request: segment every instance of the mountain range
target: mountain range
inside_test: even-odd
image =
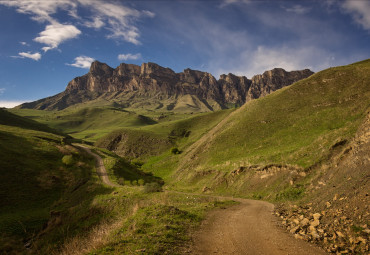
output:
[[[249,101],[266,95],[276,90],[308,77],[314,73],[308,69],[288,72],[280,68],[275,68],[265,72],[261,75],[256,75],[249,79],[244,76],[237,76],[231,73],[220,75],[218,80],[209,73],[190,69],[186,69],[182,72],[178,73],[154,63],[144,63],[140,66],[122,63],[115,69],[98,61],[94,61],[91,65],[89,72],[83,76],[77,77],[70,81],[64,91],[54,96],[38,100],[34,102],[22,104],[19,108],[27,108],[43,110],[61,110],[73,105],[90,101],[98,101],[104,104],[112,104],[116,107],[143,108],[149,110],[182,111],[206,112],[239,106]]]

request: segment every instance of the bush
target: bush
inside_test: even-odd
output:
[[[144,193],[145,193],[161,192],[162,191],[162,187],[159,183],[153,182],[151,183],[149,183],[145,184],[144,189],[143,188]]]
[[[141,168],[141,166],[145,163],[137,159],[133,159],[132,161],[131,159],[131,164],[137,167],[137,168]]]
[[[174,154],[180,154],[181,152],[177,147],[173,147],[172,149],[171,147],[171,153]]]
[[[74,163],[73,156],[71,155],[65,155],[64,157],[63,155],[62,161],[65,165],[70,166]]]
[[[138,184],[137,180],[133,180],[132,183],[133,186],[137,186]]]
[[[145,182],[143,179],[139,179],[138,181],[138,185],[143,186]]]
[[[118,182],[118,184],[123,186],[124,184],[125,186],[125,182],[124,178],[119,178],[117,182]]]

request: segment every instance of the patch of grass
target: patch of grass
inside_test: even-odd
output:
[[[216,207],[221,208],[226,208],[236,203],[232,201],[219,201],[219,199],[207,197],[190,195],[177,193],[164,192],[160,193],[143,194],[141,198],[142,206],[137,205],[134,214],[130,217],[115,231],[111,233],[110,240],[106,245],[89,253],[90,255],[105,254],[130,254],[134,253],[153,254],[180,254],[181,249],[190,239],[191,230],[198,226],[204,217],[207,211]]]
[[[305,188],[303,187],[290,187],[276,194],[275,200],[278,201],[290,201],[297,200],[303,197],[305,190]]]

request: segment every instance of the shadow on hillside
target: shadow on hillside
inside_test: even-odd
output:
[[[65,240],[71,238],[84,231],[88,231],[100,223],[103,218],[110,212],[107,206],[96,204],[96,197],[102,197],[112,193],[114,189],[102,185],[94,180],[93,171],[94,161],[83,154],[72,154],[76,161],[73,165],[67,166],[62,163],[63,154],[55,147],[57,143],[36,136],[0,131],[0,188],[0,240],[0,254],[6,254],[10,251],[17,253],[25,253],[27,248],[44,253],[53,250]]]
[[[132,164],[123,159],[119,157],[117,157],[118,159],[116,163],[113,167],[112,169],[114,174],[119,182],[123,180],[132,184],[137,183],[135,184],[140,184],[139,181],[145,183],[150,183],[155,182],[160,184],[163,185],[164,183],[163,179],[159,177],[155,176],[154,177],[152,173],[143,172],[140,168],[142,164],[139,162],[134,163],[136,164]],[[124,183],[120,183],[121,185]]]

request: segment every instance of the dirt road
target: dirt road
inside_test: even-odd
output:
[[[114,187],[119,186],[111,182],[109,178],[105,167],[102,159],[100,156],[92,152],[89,148],[82,145],[76,144],[73,145],[76,146],[86,151],[86,152],[94,157],[96,161],[96,170],[98,177],[99,175],[103,183],[109,186],[113,186]]]
[[[278,227],[276,223],[277,219],[272,215],[273,205],[267,202],[242,199],[233,199],[240,202],[240,205],[234,206],[227,209],[220,209],[213,211],[209,214],[199,230],[193,236],[194,243],[189,254],[229,254],[252,255],[315,255],[328,254],[322,250],[304,241],[295,239],[294,237]]]

